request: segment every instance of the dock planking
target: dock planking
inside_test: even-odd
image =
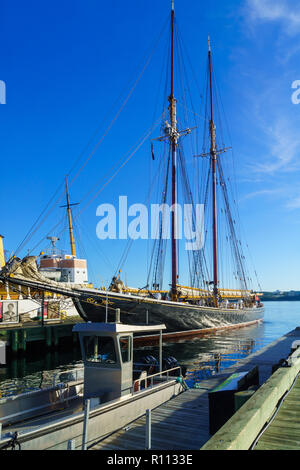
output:
[[[152,410],[152,448],[160,450],[165,449],[179,449],[184,450],[197,449],[209,439],[208,425],[209,421],[208,408],[208,395],[205,390],[198,389],[185,392],[154,410]],[[145,415],[135,422],[99,443],[92,446],[90,450],[126,450],[145,449],[146,421]]]
[[[210,439],[209,428],[209,411],[208,393],[233,373],[249,370],[258,365],[261,386],[272,374],[272,367],[282,359],[287,358],[290,353],[293,341],[300,339],[300,328],[297,328],[269,345],[241,360],[221,373],[200,382],[200,388],[188,390],[152,411],[152,450],[192,450],[199,449]],[[130,425],[99,442],[91,446],[90,450],[140,450],[145,449],[146,423],[146,418],[143,416]],[[299,449],[300,440],[294,439],[300,429],[300,424],[292,442],[294,446],[297,441]],[[289,402],[282,411],[295,413],[295,409],[289,410]],[[276,436],[277,430],[273,428],[274,435],[273,439],[280,441],[280,433]],[[300,423],[300,410],[297,418]],[[295,396],[291,394],[290,400]],[[266,434],[265,439],[270,439]],[[288,447],[288,441],[284,444]]]
[[[300,446],[300,402],[299,398],[300,394],[300,378],[298,378],[292,390],[286,397],[275,418],[260,438],[254,450],[299,450]]]

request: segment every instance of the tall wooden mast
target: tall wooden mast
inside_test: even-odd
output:
[[[71,252],[72,256],[76,257],[76,252],[75,241],[73,232],[73,228],[71,210],[71,206],[69,196],[68,185],[67,176],[66,179],[66,191],[67,205],[65,206],[67,209],[68,218],[69,228],[69,232],[70,242]]]
[[[174,95],[174,86],[175,80],[174,80],[175,34],[175,17],[174,0],[172,0],[171,19],[171,92],[168,99],[169,101],[170,123],[165,121],[164,135],[153,140],[164,141],[168,141],[170,144],[172,160],[172,208],[171,231],[172,273],[171,296],[174,301],[178,300],[178,293],[177,286],[178,282],[177,259],[177,240],[178,238],[177,231],[177,156],[178,140],[183,136],[190,134],[192,129],[188,128],[184,130],[178,130],[177,125],[177,102]]]
[[[174,27],[175,19],[174,0],[172,0],[171,19],[171,93],[169,97],[170,122],[171,122],[170,142],[172,149],[172,205],[173,209],[172,214],[172,300],[177,300],[177,281],[178,277],[177,268],[177,196],[177,144],[178,138],[177,127],[176,104],[176,100],[174,96]]]
[[[208,56],[209,66],[210,88],[210,109],[211,111],[209,128],[210,126],[210,138],[211,142],[210,155],[212,163],[212,192],[213,202],[212,200],[213,208],[213,228],[213,274],[214,296],[217,304],[218,284],[219,283],[218,276],[218,247],[217,232],[218,228],[217,217],[217,172],[216,165],[217,161],[216,140],[216,136],[215,132],[216,128],[214,123],[213,104],[213,95],[212,72],[212,66],[211,53],[210,38],[208,38]]]

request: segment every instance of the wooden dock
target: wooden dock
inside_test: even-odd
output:
[[[67,319],[42,323],[39,321],[33,321],[25,323],[20,323],[16,325],[5,325],[0,323],[0,340],[5,341],[9,350],[13,355],[24,354],[29,343],[40,341],[44,343],[45,347],[54,349],[58,346],[60,339],[70,337],[75,344],[78,341],[77,334],[72,332],[73,326],[78,323],[84,321],[79,317],[68,317]]]
[[[263,433],[254,449],[255,450],[299,450],[300,448],[300,378],[298,378],[293,388],[284,401],[276,416],[264,433]]]
[[[272,375],[272,369],[282,358],[287,358],[290,353],[293,341],[300,340],[300,327],[291,332],[267,346],[245,358],[233,366],[209,379],[200,382],[200,388],[188,390],[165,404],[152,411],[152,449],[176,450],[174,449],[188,450],[199,449],[210,439],[209,428],[209,410],[208,393],[233,373],[251,370],[254,366],[258,366],[260,386]],[[135,422],[92,446],[89,450],[138,450],[145,449],[146,421],[145,416]]]
[[[185,392],[165,404],[152,411],[152,449],[182,449],[180,450],[199,449],[209,439],[208,426],[208,412],[207,393],[203,390],[195,390]],[[125,428],[102,441],[92,446],[89,450],[132,450],[145,449],[146,421],[145,416]]]

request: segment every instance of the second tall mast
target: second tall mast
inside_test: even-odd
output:
[[[208,56],[209,66],[210,88],[210,108],[211,112],[210,119],[210,132],[211,144],[210,153],[212,165],[212,181],[213,215],[212,213],[213,221],[213,227],[212,225],[213,233],[213,276],[214,294],[215,300],[217,303],[218,285],[219,282],[218,277],[218,249],[217,232],[218,228],[217,221],[217,171],[216,166],[217,160],[215,124],[214,124],[213,101],[213,94],[212,71],[211,49],[210,42],[210,37],[208,40]]]
[[[176,100],[174,96],[174,25],[175,21],[174,0],[172,0],[171,21],[171,94],[169,98],[169,103],[171,127],[171,132],[170,139],[172,154],[172,230],[172,300],[177,300],[177,282],[178,278],[177,267],[177,143],[178,139],[176,109]]]

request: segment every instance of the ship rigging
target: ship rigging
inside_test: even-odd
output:
[[[168,106],[161,115],[161,135],[151,139],[151,154],[154,165],[158,159],[159,173],[162,180],[162,189],[157,193],[163,207],[169,199],[172,205],[171,216],[171,280],[166,287],[165,276],[167,241],[165,237],[164,212],[157,221],[159,235],[154,241],[151,253],[146,285],[142,288],[129,288],[121,279],[122,269],[127,260],[129,251],[133,243],[129,240],[108,290],[76,288],[69,292],[79,313],[85,320],[102,321],[109,319],[108,309],[120,308],[127,322],[136,322],[138,317],[143,321],[147,312],[153,322],[164,322],[169,330],[211,327],[217,325],[247,323],[262,319],[263,308],[258,295],[249,286],[252,280],[245,264],[245,259],[235,217],[233,216],[230,192],[230,180],[224,170],[223,156],[229,154],[231,149],[224,144],[220,114],[220,106],[213,66],[211,41],[208,39],[208,56],[205,117],[201,116],[204,126],[202,154],[198,151],[199,131],[198,115],[191,100],[193,127],[189,123],[186,94],[192,95],[182,82],[184,77],[176,77],[176,68],[186,70],[181,53],[183,48],[176,23],[174,1],[172,0],[170,20],[170,41],[169,70],[167,70]],[[191,220],[191,231],[201,224],[205,225],[204,238],[201,248],[187,252],[189,277],[187,287],[180,282],[180,266],[181,260],[178,219],[179,194],[185,203],[192,207]],[[10,260],[0,275],[4,281],[29,286],[28,272],[34,273],[35,282],[41,283],[47,291],[65,293],[65,288],[52,283],[45,286],[45,278],[33,267],[27,270],[31,260]],[[138,143],[100,190],[105,187],[132,157],[135,153],[152,135],[156,128],[156,124],[142,136]],[[194,133],[194,154],[189,153],[194,175],[194,191],[192,187],[183,142]],[[71,207],[66,182],[68,225],[72,257],[76,256]],[[204,220],[199,221],[195,208],[200,201],[204,204]],[[154,142],[161,143],[163,148],[159,158],[155,159]],[[178,104],[183,106],[183,126],[178,116]],[[181,84],[182,99],[178,100],[176,82]],[[84,167],[95,152],[93,150],[83,165]]]

